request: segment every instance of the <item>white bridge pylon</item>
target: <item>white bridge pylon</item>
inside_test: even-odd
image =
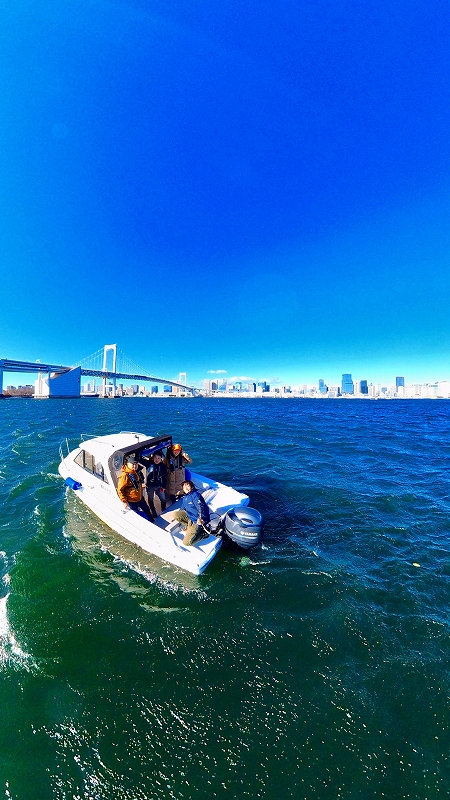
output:
[[[103,355],[103,366],[102,368],[103,372],[112,371],[113,373],[117,373],[117,344],[110,344],[104,346]],[[108,380],[106,377],[103,377],[102,384],[102,396],[105,397],[109,394],[108,384]],[[107,360],[109,351],[113,353],[112,362],[112,370],[108,370]],[[112,386],[112,393],[114,397],[116,394],[116,377],[112,378],[112,384],[109,384],[109,386]]]

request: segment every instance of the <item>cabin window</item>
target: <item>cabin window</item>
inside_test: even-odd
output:
[[[87,471],[93,474],[104,482],[108,483],[108,480],[105,474],[103,466],[100,462],[95,463],[95,460],[93,456],[87,452],[82,449],[73,461]]]
[[[118,471],[120,471],[122,467],[123,463],[123,458],[124,458],[122,453],[116,453],[114,456],[113,462],[114,468]]]
[[[84,452],[84,469],[91,473],[94,473],[94,457],[90,454],[85,451]]]
[[[98,461],[95,467],[95,475],[103,481],[107,483],[107,479],[105,475],[103,465],[99,462]]]

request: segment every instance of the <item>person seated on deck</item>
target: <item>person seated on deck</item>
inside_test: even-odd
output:
[[[186,533],[183,539],[183,544],[187,546],[191,546],[204,535],[202,526],[210,523],[210,514],[209,509],[204,499],[191,480],[187,480],[182,483],[183,498],[181,510],[174,512],[173,518],[182,524],[186,529]]]
[[[162,452],[157,450],[152,457],[147,472],[147,480],[146,482],[148,502],[153,516],[156,517],[157,513],[154,502],[156,496],[161,504],[161,512],[165,510],[166,506],[165,493],[165,489],[167,477],[167,469],[162,459]]]
[[[166,501],[174,504],[177,494],[181,493],[182,485],[186,478],[185,471],[185,465],[189,465],[193,462],[188,454],[182,450],[181,444],[173,444],[167,451],[164,463],[167,469]]]
[[[126,509],[131,509],[150,520],[154,519],[153,518],[149,508],[143,496],[143,481],[141,472],[138,471],[139,465],[137,460],[132,456],[126,458],[119,478],[117,490],[119,497]]]

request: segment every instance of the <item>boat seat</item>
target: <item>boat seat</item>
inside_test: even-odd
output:
[[[210,487],[205,490],[201,492],[202,495],[206,503],[208,504],[213,500],[217,493],[217,489]]]
[[[165,529],[171,533],[180,532],[182,529],[181,523],[177,520],[173,520],[167,525]]]

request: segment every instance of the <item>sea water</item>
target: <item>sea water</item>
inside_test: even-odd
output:
[[[21,800],[128,800],[210,798],[421,798],[445,797],[450,792],[449,669],[450,404],[445,401],[126,399],[113,400],[3,400],[0,404],[0,569],[0,667],[1,671],[0,796]],[[251,504],[265,515],[264,545],[246,554],[222,550],[203,576],[194,578],[121,540],[90,513],[57,475],[59,442],[67,436],[75,445],[81,433],[104,434],[125,429],[155,435],[171,433],[192,457],[195,469],[249,494]]]

